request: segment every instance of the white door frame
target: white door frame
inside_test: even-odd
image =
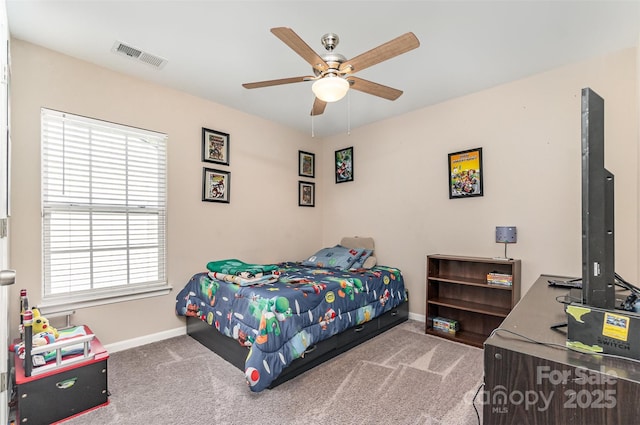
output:
[[[8,304],[9,285],[13,279],[4,279],[7,275],[4,271],[9,267],[8,243],[9,187],[10,183],[9,174],[9,145],[9,105],[8,101],[9,81],[9,50],[8,46],[9,36],[6,8],[6,0],[0,0],[0,131],[0,269],[3,279],[0,279],[0,286],[0,424],[7,424],[9,417],[8,403],[11,383],[8,360],[9,328]]]

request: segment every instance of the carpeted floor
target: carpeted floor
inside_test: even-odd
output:
[[[243,373],[217,356],[188,336],[179,337],[112,354],[108,362],[108,382],[111,395],[109,405],[83,414],[64,423],[69,425],[94,424],[162,425],[167,424],[254,424],[258,425],[283,424],[362,424],[371,423],[425,425],[471,425],[479,423],[471,401],[482,380],[483,350],[424,334],[424,323],[409,321],[271,390],[253,394],[247,387]],[[476,402],[480,415],[482,406]]]

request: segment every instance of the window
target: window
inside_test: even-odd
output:
[[[166,135],[42,108],[41,122],[42,162],[43,272],[43,305],[74,305],[115,301],[124,297],[137,297],[168,291],[165,262],[166,248]]]

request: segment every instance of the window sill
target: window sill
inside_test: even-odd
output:
[[[45,310],[49,315],[65,311],[93,307],[147,298],[166,295],[172,291],[172,287],[168,285],[158,287],[142,289],[137,289],[135,292],[130,290],[125,290],[118,292],[110,292],[102,295],[96,294],[86,295],[81,297],[77,296],[68,296],[52,297],[49,299],[44,299],[39,306],[40,310]]]

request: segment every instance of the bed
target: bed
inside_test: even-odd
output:
[[[286,262],[275,265],[248,265],[237,260],[207,263],[208,271],[195,274],[176,297],[176,314],[186,316],[188,334],[244,372],[249,388],[255,392],[274,387],[408,319],[408,297],[401,272],[396,268],[377,265],[373,251],[373,238],[344,238],[336,247],[324,248],[302,262]],[[238,265],[234,270],[229,264]]]

